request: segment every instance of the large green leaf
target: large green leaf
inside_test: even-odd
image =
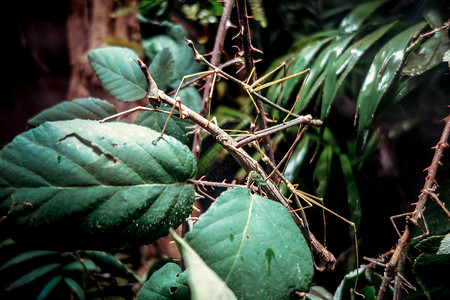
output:
[[[160,269],[153,274],[145,283],[138,293],[136,299],[136,300],[161,299],[190,299],[190,290],[188,285],[187,272],[183,272],[177,264],[173,263],[167,263]]]
[[[29,126],[36,127],[46,122],[55,121],[78,119],[97,120],[101,120],[112,115],[117,113],[117,112],[113,105],[107,101],[96,98],[91,97],[85,98],[75,99],[71,101],[65,101],[43,111],[28,121]]]
[[[153,143],[160,133],[141,126],[122,123],[101,123],[84,120],[71,120],[72,121],[49,122],[18,136],[0,152],[0,213],[8,216],[0,225],[1,230],[9,233],[13,239],[41,248],[68,249],[106,249],[128,247],[149,243],[168,233],[169,226],[178,226],[190,212],[194,197],[194,188],[184,183],[196,173],[196,162],[189,149],[172,137],[167,136]]]
[[[88,54],[89,61],[91,66],[100,80],[104,88],[118,100],[123,101],[134,101],[142,99],[146,96],[148,85],[144,74],[136,61],[138,58],[137,54],[133,51],[127,48],[117,47],[107,47],[91,50]]]
[[[357,103],[357,114],[359,114],[358,135],[358,149],[362,149],[366,141],[368,134],[368,129],[377,109],[382,97],[389,88],[402,65],[406,48],[411,38],[419,33],[426,24],[423,22],[410,27],[397,35],[388,42],[379,50],[372,63],[369,69],[358,96]]]
[[[236,297],[227,285],[205,262],[187,242],[182,239],[170,228],[171,235],[177,244],[179,250],[182,255],[187,267],[188,277],[188,281],[191,291],[192,299],[196,300],[199,299],[204,300],[215,299],[232,300],[237,299]]]
[[[214,271],[222,278],[233,291],[238,298],[247,299],[277,299],[288,298],[293,291],[307,291],[313,275],[313,266],[310,252],[303,236],[288,212],[281,204],[251,193],[247,189],[237,188],[221,194],[207,212],[202,215],[191,232],[186,235],[186,240],[191,246]]]

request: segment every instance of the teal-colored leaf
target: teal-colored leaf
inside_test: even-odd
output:
[[[85,300],[86,298],[85,293],[83,289],[78,282],[77,282],[71,278],[67,277],[63,277],[65,278],[63,279],[66,284],[75,294],[80,300]]]
[[[345,294],[351,289],[353,289],[355,282],[356,281],[358,276],[360,277],[365,272],[366,268],[367,267],[363,266],[359,268],[355,270],[354,270],[346,275],[344,277],[340,284],[337,288],[334,294],[334,300],[339,300],[346,299]]]
[[[316,194],[323,199],[328,188],[329,181],[330,181],[332,161],[333,157],[333,150],[331,146],[326,146],[321,153],[314,169],[313,174],[313,178],[315,185]]]
[[[75,99],[71,101],[65,101],[43,111],[28,121],[28,125],[32,127],[36,127],[46,122],[77,119],[96,120],[101,120],[109,116],[116,114],[117,112],[113,105],[107,101],[96,98],[91,97],[85,98]]]
[[[84,253],[88,259],[92,261],[103,271],[101,272],[106,272],[111,274],[116,277],[120,277],[128,279],[134,282],[140,282],[143,280],[137,276],[133,271],[112,255],[108,253],[100,251],[84,251]]]
[[[252,171],[251,174],[253,180],[259,185],[267,185],[267,184],[260,175]]]
[[[100,270],[99,269],[92,260],[88,259],[84,259],[83,261],[76,260],[63,266],[63,270],[66,272],[75,271],[81,272],[85,271],[92,272],[97,272]]]
[[[168,48],[164,48],[156,55],[151,64],[148,68],[150,73],[152,77],[156,83],[159,89],[166,90],[169,86],[172,80],[174,73],[175,63],[172,54]]]
[[[42,267],[37,268],[22,276],[18,279],[11,283],[5,290],[7,290],[8,291],[30,283],[48,274],[54,270],[61,267],[61,263],[52,263],[54,264],[49,264]]]
[[[358,31],[365,20],[379,7],[383,4],[387,2],[387,0],[381,0],[377,1],[373,1],[364,3],[357,6],[342,20],[339,29],[340,33],[352,33]]]
[[[349,159],[347,155],[344,154],[340,154],[339,157],[344,180],[346,189],[348,202],[349,206],[350,216],[350,220],[355,224],[356,228],[358,228],[362,215],[362,206],[360,197],[358,187],[355,181],[355,178],[352,166]],[[354,234],[353,230],[351,230],[351,233]]]
[[[313,268],[310,251],[300,231],[285,208],[281,204],[251,193],[247,189],[236,188],[221,194],[207,212],[202,215],[191,232],[186,235],[186,240],[200,256],[226,283],[233,291],[238,298],[247,299],[255,299],[268,298],[277,299],[288,298],[293,291],[308,291],[313,274]]]
[[[137,54],[133,51],[127,48],[117,47],[107,47],[91,50],[88,54],[89,62],[95,73],[101,82],[104,88],[118,100],[123,101],[134,101],[142,99],[146,96],[148,85],[144,74],[136,61],[138,58]]]
[[[358,134],[358,149],[362,149],[365,145],[369,127],[376,112],[379,103],[384,94],[390,86],[398,72],[403,62],[404,58],[405,50],[411,38],[419,33],[425,25],[425,21],[409,28],[397,35],[388,42],[379,50],[370,67],[360,90],[357,101],[357,114],[359,115]]]
[[[3,216],[10,212],[0,225],[0,230],[8,232],[14,240],[45,249],[93,249],[100,250],[136,246],[149,243],[166,234],[170,226],[178,226],[191,211],[194,198],[194,190],[192,186],[185,184],[186,180],[194,176],[196,171],[196,162],[190,150],[174,138],[167,136],[153,143],[160,133],[141,126],[122,123],[102,123],[84,120],[72,120],[46,123],[18,136],[0,152],[0,211]]]
[[[328,117],[331,105],[338,90],[346,78],[358,61],[362,55],[366,52],[368,48],[386,33],[395,23],[395,22],[383,26],[365,36],[348,47],[342,55],[332,63],[325,79],[321,115],[321,119],[324,120]]]
[[[443,238],[441,242],[438,250],[436,254],[450,254],[450,233]]]
[[[37,300],[42,300],[47,298],[48,296],[61,281],[62,281],[63,277],[60,275],[54,277],[49,281],[47,283],[42,289],[38,295],[37,298]]]
[[[192,127],[196,124],[192,121],[187,119],[182,119],[176,116],[172,116],[167,124],[165,134],[170,135],[186,145],[191,145],[193,140],[193,135],[188,133],[192,131]],[[168,114],[151,111],[142,111],[135,120],[135,124],[147,127],[156,131],[161,132],[168,118]],[[200,96],[196,90],[192,87],[180,90],[179,95],[182,100],[182,103],[196,111],[200,111],[201,100]],[[169,112],[171,111],[171,107],[162,107],[159,109]]]
[[[182,239],[171,229],[170,230],[171,234],[177,245],[187,266],[188,277],[188,281],[191,291],[191,295],[192,299],[208,300],[211,299],[226,299],[228,300],[237,299],[234,293],[228,286],[226,282],[221,279],[199,255],[186,241]]]
[[[12,266],[26,262],[32,259],[44,257],[43,256],[53,255],[57,253],[53,251],[36,250],[32,250],[34,251],[29,251],[18,255],[9,260],[0,267],[0,271],[2,271]]]
[[[190,299],[190,289],[188,285],[188,279],[187,272],[183,272],[177,264],[173,263],[167,263],[150,277],[139,291],[136,297],[136,300],[159,299]]]

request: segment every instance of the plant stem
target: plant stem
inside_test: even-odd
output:
[[[411,234],[418,221],[422,216],[422,213],[425,207],[426,202],[429,196],[429,191],[434,190],[435,184],[435,177],[440,160],[443,154],[443,150],[449,146],[447,142],[450,134],[450,114],[444,119],[445,125],[440,140],[434,148],[435,150],[431,165],[427,168],[428,174],[426,177],[425,183],[414,211],[412,213],[411,217],[407,219],[407,223],[403,234],[398,241],[396,248],[390,260],[386,265],[386,266],[382,282],[377,296],[377,300],[382,300],[390,283],[396,275],[396,270],[403,251],[409,244],[411,238]]]

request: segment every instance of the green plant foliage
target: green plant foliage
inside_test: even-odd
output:
[[[36,127],[46,122],[77,119],[96,120],[101,120],[109,116],[117,113],[117,112],[113,105],[107,101],[96,98],[88,97],[90,98],[85,98],[75,99],[71,101],[65,101],[43,111],[28,121],[28,125],[32,127]]]
[[[222,278],[238,297],[243,299],[270,298],[287,298],[294,290],[303,291],[308,290],[313,274],[313,267],[308,247],[300,231],[285,208],[280,204],[254,194],[243,188],[236,188],[221,194],[210,209],[201,216],[191,232],[186,235],[186,240],[189,244],[212,269]]]
[[[136,300],[161,299],[190,299],[190,290],[188,285],[187,272],[183,272],[177,264],[173,263],[167,263],[160,269],[154,273],[151,277],[143,286],[137,294]]]
[[[208,300],[209,299],[228,299],[230,300],[237,299],[236,297],[227,285],[227,283],[221,279],[186,241],[177,236],[172,228],[170,231],[173,238],[177,244],[178,248],[184,259],[187,267],[188,277],[188,281],[191,291],[192,299]]]
[[[184,183],[196,173],[195,158],[186,146],[169,136],[152,143],[160,134],[145,127],[121,123],[103,123],[81,120],[46,123],[17,137],[0,152],[0,184],[1,214],[9,216],[0,224],[2,231],[8,231],[13,239],[37,247],[56,249],[115,249],[146,244],[166,234],[169,226],[178,226],[190,212],[194,197],[193,187]]]
[[[123,101],[134,101],[142,99],[146,96],[148,87],[144,74],[136,62],[138,58],[137,54],[133,51],[127,48],[117,47],[107,47],[91,50],[88,54],[89,62],[91,66],[100,80],[104,88],[118,100]]]

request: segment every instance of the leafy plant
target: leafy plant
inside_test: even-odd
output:
[[[44,299],[63,286],[79,299],[99,296],[103,280],[92,280],[95,274],[109,272],[140,289],[136,299],[289,298],[298,296],[330,298],[329,287],[312,286],[314,270],[334,269],[335,258],[312,234],[318,224],[330,222],[323,214],[328,207],[347,217],[354,229],[365,221],[364,200],[376,184],[367,173],[367,163],[381,147],[383,117],[398,105],[404,105],[410,96],[432,78],[442,76],[447,68],[444,57],[448,51],[448,23],[437,2],[423,6],[421,19],[396,18],[416,5],[413,1],[400,4],[395,13],[385,15],[390,2],[380,0],[332,9],[321,15],[316,4],[306,1],[305,8],[313,15],[314,31],[301,36],[281,58],[273,58],[269,71],[283,61],[284,69],[271,75],[274,81],[307,69],[304,76],[297,76],[260,90],[269,100],[258,104],[260,127],[256,131],[250,126],[253,103],[231,91],[236,83],[259,101],[255,90],[250,90],[249,66],[254,64],[255,47],[244,38],[235,63],[246,63],[247,75],[241,80],[215,68],[214,75],[220,74],[230,82],[217,82],[218,89],[229,89],[221,96],[230,106],[211,105],[219,123],[207,119],[205,107],[212,87],[206,84],[203,100],[194,87],[182,88],[178,94],[182,102],[172,96],[184,77],[205,69],[199,62],[203,59],[181,26],[169,23],[172,1],[142,1],[139,15],[145,61],[151,61],[148,70],[134,51],[120,47],[107,47],[89,51],[89,62],[105,90],[121,102],[150,101],[131,124],[122,122],[114,107],[102,99],[86,98],[60,103],[29,120],[31,129],[19,135],[0,152],[0,205],[2,238],[10,238],[24,249],[22,254],[12,255],[0,268],[0,272],[12,270],[19,275],[4,285],[4,296],[43,280],[35,297]],[[436,187],[430,185],[423,190],[421,197],[430,197],[442,205],[429,216],[437,222],[429,226],[431,235],[409,252],[415,257],[412,270],[426,297],[449,295],[444,281],[428,280],[439,266],[448,263],[448,226],[433,215],[448,211],[434,192]],[[344,256],[347,264],[334,295],[334,299],[345,299],[350,294],[361,294],[370,299],[386,294],[398,297],[398,288],[386,288],[387,277],[373,272],[375,263],[384,264],[382,260],[367,259],[373,263],[359,267],[357,251],[348,251],[356,234],[353,230],[347,231],[344,223],[339,243]],[[185,265],[166,263],[144,283],[126,266],[105,251],[121,251],[153,242],[170,233],[177,244]],[[203,194],[202,187],[215,184],[220,188],[233,188],[221,193],[193,226],[182,240],[173,230],[189,219],[195,198]],[[203,13],[198,3],[182,8],[188,18],[205,27],[205,18],[227,14],[228,6],[221,7],[214,1],[205,1]],[[338,120],[345,122],[355,116],[357,132],[345,135],[333,119],[343,98],[355,109]],[[264,45],[263,27],[271,28],[271,15],[265,14],[262,1],[250,1],[261,28],[255,29],[257,43]],[[266,127],[265,109],[275,122],[283,123],[290,107],[299,129],[287,128],[288,123]],[[300,199],[314,199],[324,210],[311,213],[308,224]],[[245,180],[245,185],[210,182],[198,179],[212,171],[223,179]],[[241,167],[228,168],[222,173],[214,169],[225,157],[226,149]],[[249,29],[244,0],[236,4],[241,33]],[[225,129],[248,130],[249,138],[265,133],[241,147],[242,138],[233,138]],[[416,223],[427,229],[420,210],[407,220],[407,231]],[[437,151],[444,149],[445,139],[436,145]],[[448,184],[440,189],[448,196]],[[212,139],[217,144],[207,148]],[[286,165],[275,166],[275,160]],[[437,169],[437,161],[429,169]],[[280,8],[290,1],[281,1]]]

